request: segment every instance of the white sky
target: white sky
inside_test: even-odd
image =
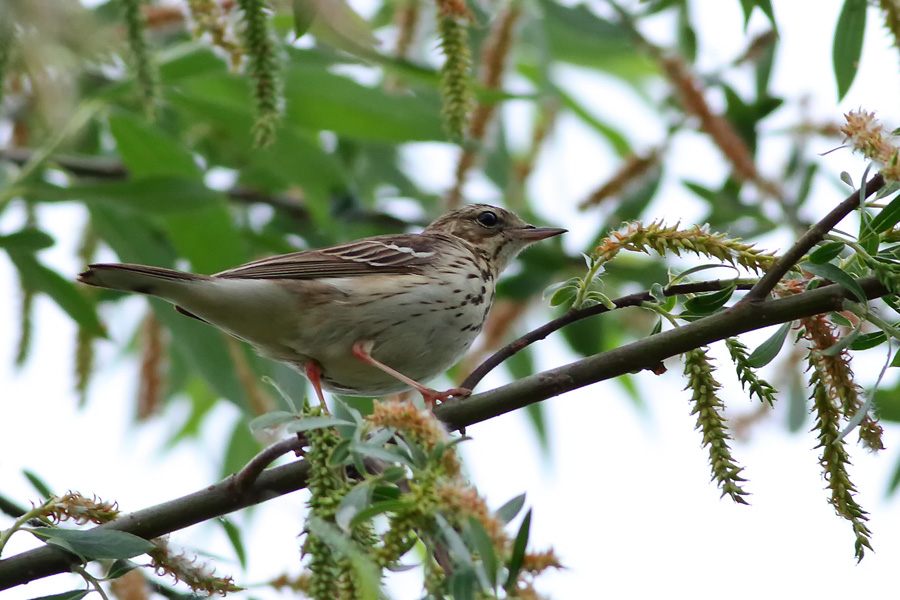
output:
[[[734,454],[746,470],[751,506],[737,506],[718,497],[692,417],[678,361],[669,361],[669,375],[638,374],[648,406],[646,413],[635,408],[614,381],[601,383],[546,402],[553,456],[541,458],[525,418],[513,413],[470,428],[463,450],[474,481],[493,507],[524,491],[534,509],[531,541],[536,550],[552,544],[569,568],[541,577],[540,589],[555,598],[666,597],[682,591],[696,598],[756,598],[762,595],[874,595],[894,588],[900,556],[900,499],[885,497],[886,484],[898,459],[900,427],[886,426],[885,451],[875,457],[854,447],[851,477],[860,490],[858,500],[870,513],[875,551],[856,566],[851,529],[827,504],[812,433],[787,434],[784,405],[745,442],[733,443]],[[60,491],[72,489],[118,501],[125,511],[135,510],[197,490],[215,480],[217,465],[236,414],[224,404],[205,425],[204,445],[180,445],[161,455],[161,444],[186,414],[186,403],[175,403],[162,418],[136,428],[130,423],[137,364],[119,353],[144,305],[136,298],[104,313],[114,342],[98,344],[100,368],[86,410],[78,411],[72,389],[72,325],[46,298],[37,301],[35,355],[22,371],[11,368],[17,318],[16,293],[0,296],[0,363],[0,424],[0,491],[14,500],[34,496],[18,469],[27,465]],[[839,121],[842,113],[859,106],[877,111],[890,129],[900,124],[898,53],[884,36],[875,11],[870,11],[870,32],[856,83],[847,98],[837,105],[831,71],[831,39],[841,1],[823,0],[814,4],[774,1],[782,40],[773,80],[775,93],[809,95],[809,111],[822,121]],[[599,218],[576,212],[575,206],[615,165],[607,147],[571,119],[563,119],[543,158],[532,188],[548,218],[573,229],[566,242],[568,249],[581,252]],[[305,496],[300,492],[266,504],[250,516],[251,575],[238,579],[243,584],[275,577],[296,552]],[[601,116],[617,122],[638,144],[654,144],[663,129],[649,109],[625,89],[565,68],[559,78]],[[743,50],[739,2],[693,1],[705,68],[726,63]],[[41,208],[41,219],[61,242],[40,256],[73,277],[80,267],[72,258],[72,223],[83,219],[76,207]],[[724,172],[721,160],[697,140],[685,135],[675,153],[690,158],[672,167],[679,173],[716,183]],[[691,223],[701,212],[670,175],[670,184],[647,216]],[[203,525],[175,535],[174,540],[230,556],[229,546],[217,528]],[[728,360],[719,360],[730,415],[743,415],[755,409],[728,374]],[[4,593],[3,599],[30,598],[75,587],[58,576]],[[846,169],[858,180],[863,167],[845,150],[822,157],[822,167],[835,175]],[[542,345],[541,365],[549,368],[575,359],[558,339]],[[430,162],[436,157],[448,167],[433,176],[438,186],[448,181],[452,166],[441,149],[429,146],[416,152]],[[859,372],[871,382],[884,357],[873,351],[856,362]],[[844,192],[819,185],[815,205],[825,212]],[[7,291],[18,287],[10,264],[0,259],[0,286]],[[779,112],[769,129],[791,124],[799,113],[793,106]],[[413,582],[396,582],[397,599],[418,597]],[[779,162],[785,150],[773,141],[764,168]],[[30,544],[27,534],[17,534],[7,552],[11,555]],[[0,218],[0,233],[8,233],[18,224],[12,214]],[[786,235],[773,235],[770,249],[790,243]],[[769,334],[760,331],[746,339],[751,348]],[[757,14],[750,28],[757,32],[766,24]],[[223,559],[219,572],[238,572]],[[481,389],[502,381],[492,377]]]

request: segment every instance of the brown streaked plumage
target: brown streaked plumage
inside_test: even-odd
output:
[[[429,225],[422,233],[378,236],[329,247],[262,259],[209,276],[147,266],[123,264],[95,264],[79,276],[79,280],[89,285],[153,295],[173,303],[180,310],[253,345],[261,355],[292,364],[306,374],[321,397],[321,387],[340,394],[378,396],[416,387],[430,402],[448,396],[421,385],[451,367],[471,345],[484,323],[492,303],[497,276],[519,252],[532,243],[565,232],[555,228],[534,228],[508,210],[478,203],[452,211]]]

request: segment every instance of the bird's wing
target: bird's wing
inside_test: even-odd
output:
[[[274,279],[311,279],[333,277],[347,277],[380,274],[406,274],[420,272],[423,266],[436,257],[437,250],[434,246],[435,239],[430,236],[398,234],[374,237],[325,248],[305,251],[262,259],[218,273],[215,277],[226,278]]]

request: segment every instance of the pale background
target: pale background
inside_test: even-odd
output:
[[[826,501],[810,419],[799,434],[787,434],[785,405],[732,449],[746,471],[751,507],[719,499],[691,415],[678,360],[671,360],[667,376],[637,375],[647,407],[638,410],[612,380],[546,402],[552,453],[542,457],[524,416],[511,414],[468,428],[473,440],[461,445],[473,480],[493,507],[524,491],[533,510],[531,542],[536,550],[552,544],[568,569],[541,577],[539,589],[556,598],[657,598],[685,592],[698,599],[849,595],[883,597],[895,590],[900,556],[900,498],[886,496],[887,483],[898,458],[900,429],[890,424],[885,431],[886,450],[875,457],[853,446],[851,476],[859,489],[858,501],[871,513],[874,551],[856,566],[850,524],[836,516]],[[118,502],[124,511],[135,510],[194,491],[211,483],[237,412],[224,402],[206,422],[203,445],[181,444],[164,451],[164,442],[187,415],[187,402],[176,402],[158,419],[135,427],[132,412],[138,364],[121,353],[144,306],[138,297],[110,308],[103,316],[114,342],[98,344],[99,369],[86,409],[78,410],[72,387],[74,329],[68,318],[46,298],[37,300],[34,356],[22,370],[12,369],[17,317],[16,279],[9,262],[0,262],[0,439],[0,491],[15,500],[36,496],[19,471],[24,464],[60,492],[69,488]],[[809,95],[809,111],[817,120],[838,122],[842,113],[859,106],[877,111],[890,130],[900,124],[898,54],[871,10],[861,69],[849,95],[837,105],[831,66],[831,40],[841,1],[814,2],[773,1],[782,40],[773,78],[774,93]],[[531,189],[548,221],[571,228],[565,244],[572,252],[583,251],[600,217],[576,212],[575,205],[616,165],[610,150],[572,119],[563,118],[541,161]],[[247,526],[251,573],[238,583],[262,582],[280,574],[281,565],[295,563],[305,496],[298,492],[234,517]],[[558,73],[597,114],[614,121],[640,146],[655,144],[664,127],[632,92],[607,80],[586,77],[574,68]],[[646,216],[693,224],[702,210],[677,183],[678,171],[715,183],[726,166],[699,136],[681,136],[673,153],[686,157],[683,164],[671,163],[666,190]],[[692,1],[704,68],[725,64],[743,51],[742,20],[738,1]],[[74,233],[84,217],[75,206],[40,207],[41,220],[60,242],[40,257],[74,277],[81,267],[71,258]],[[450,186],[453,153],[439,145],[422,145],[407,154],[438,190]],[[204,525],[173,535],[174,541],[223,554],[218,571],[239,573],[219,527]],[[80,578],[59,576],[0,594],[3,599],[31,598],[80,586]],[[724,359],[718,361],[730,416],[744,415],[757,408],[740,391]],[[821,157],[823,167],[835,175],[846,169],[858,180],[864,165],[844,150]],[[574,359],[562,343],[552,338],[540,346],[540,366],[553,367]],[[882,349],[860,356],[855,364],[864,381],[873,381],[885,357]],[[822,214],[847,192],[836,186],[817,186],[814,204]],[[767,125],[772,132],[797,122],[797,107],[782,108]],[[419,597],[416,581],[398,580],[390,585],[397,599]],[[778,139],[765,142],[763,157],[778,162],[787,150]],[[21,215],[9,210],[0,219],[0,233],[8,233],[21,223]],[[473,200],[496,200],[495,192],[477,182],[468,190]],[[766,240],[764,247],[783,250],[792,240],[786,232]],[[32,544],[28,534],[19,533],[6,550],[10,555]],[[663,40],[668,34],[662,19],[649,33]],[[759,331],[744,340],[752,348],[769,334]],[[761,31],[767,23],[758,13],[751,21],[751,31]],[[512,105],[504,116],[510,120],[524,107]],[[479,389],[503,382],[491,377]],[[817,153],[833,149],[818,141]]]

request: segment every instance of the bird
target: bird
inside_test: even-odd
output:
[[[486,204],[470,204],[444,214],[419,233],[378,235],[332,246],[264,258],[208,276],[153,266],[119,263],[90,265],[77,279],[87,285],[157,297],[172,303],[179,312],[205,322],[253,346],[260,355],[292,365],[308,378],[324,408],[324,390],[341,395],[377,397],[413,389],[420,391],[429,407],[454,396],[467,396],[472,391],[460,389],[438,391],[424,385],[459,361],[483,327],[493,302],[498,276],[523,249],[536,242],[567,232],[562,228],[532,226],[509,210]]]

